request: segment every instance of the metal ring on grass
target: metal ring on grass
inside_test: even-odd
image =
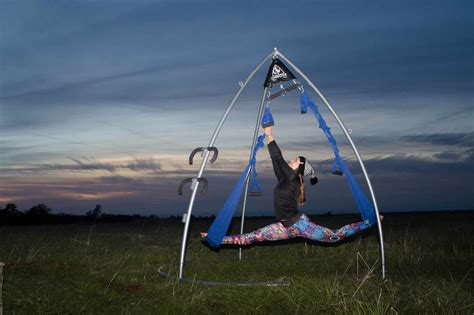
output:
[[[163,266],[159,266],[158,271],[159,275],[165,278],[176,278],[180,282],[192,284],[197,284],[209,286],[239,286],[243,287],[260,286],[274,287],[283,286],[290,286],[290,282],[284,281],[278,281],[256,282],[232,282],[212,280],[204,280],[189,278],[184,277],[180,279],[165,272],[161,270]]]

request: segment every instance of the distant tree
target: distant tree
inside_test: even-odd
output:
[[[51,213],[51,209],[46,206],[46,205],[42,203],[32,207],[27,213],[28,215],[37,216],[46,216],[50,214]]]
[[[95,224],[98,218],[101,217],[105,216],[106,215],[102,213],[102,206],[99,204],[97,204],[94,209],[89,211],[86,213],[87,217],[92,218],[93,218],[92,224],[91,224],[87,240],[85,244],[88,246],[90,245],[91,237],[92,232]]]
[[[13,203],[7,203],[5,207],[6,208],[0,209],[0,214],[5,215],[10,215],[8,216],[16,215],[20,214],[20,210],[19,212],[17,205]]]
[[[99,204],[98,203],[94,209],[87,212],[86,214],[87,216],[95,219],[100,217],[101,215],[102,217],[102,206]]]

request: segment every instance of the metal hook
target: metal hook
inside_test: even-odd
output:
[[[193,163],[193,159],[195,155],[196,154],[201,151],[201,157],[204,153],[204,151],[211,151],[214,153],[210,161],[212,163],[214,163],[216,160],[218,156],[218,149],[215,147],[198,147],[192,151],[189,157],[189,164],[192,165]]]
[[[192,182],[196,181],[204,184],[203,188],[201,190],[201,194],[205,194],[207,191],[208,186],[208,182],[206,178],[202,177],[196,179],[194,178],[185,178],[180,184],[178,188],[178,194],[181,196],[183,193],[183,189],[185,184],[190,183],[192,183],[191,188],[192,191],[195,187],[195,184]]]

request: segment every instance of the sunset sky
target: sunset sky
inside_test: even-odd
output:
[[[243,80],[275,46],[309,76],[331,103],[346,125],[353,130],[352,137],[364,160],[382,211],[474,209],[474,4],[470,1],[431,1],[418,1],[232,1],[0,1],[1,36],[0,43],[0,206],[13,201],[24,211],[39,203],[46,203],[55,212],[83,214],[101,203],[105,212],[167,216],[185,213],[191,192],[187,188],[181,198],[176,191],[181,179],[196,176],[201,156],[196,156],[194,165],[187,165],[188,154],[196,147],[206,146],[222,114]],[[274,135],[286,158],[304,154],[312,162],[321,181],[316,187],[307,187],[307,202],[302,209],[311,214],[354,211],[355,206],[344,178],[330,174],[332,158],[330,147],[311,115],[300,115],[298,91],[271,103],[276,123]],[[217,213],[247,162],[264,79],[269,63],[260,70],[231,113],[216,143],[221,153],[215,164],[209,164],[204,176],[210,181],[207,195],[197,197],[194,215],[208,215]],[[265,196],[250,200],[248,210],[251,215],[273,214],[272,203],[274,180],[267,148],[259,153],[257,167]],[[315,99],[339,143],[344,157],[364,188],[365,183],[350,147],[329,112],[313,93]]]

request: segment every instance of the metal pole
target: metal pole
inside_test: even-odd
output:
[[[382,227],[380,219],[379,212],[375,195],[368,175],[364,165],[363,161],[358,152],[356,147],[351,138],[345,126],[342,121],[334,110],[330,104],[322,94],[307,76],[296,66],[275,48],[277,56],[294,68],[294,70],[300,74],[313,89],[318,95],[325,104],[332,114],[340,126],[349,142],[358,160],[369,188],[371,196],[372,201],[375,209],[378,229],[379,234],[382,277],[384,280],[385,276],[385,260],[383,238]]]
[[[272,52],[263,59],[252,71],[247,78],[241,85],[239,89],[228,106],[216,128],[213,134],[209,143],[208,147],[212,147],[221,129],[223,124],[234,105],[242,92],[249,82],[266,61],[274,55],[274,52]],[[191,187],[192,193],[188,207],[186,217],[184,229],[180,256],[179,275],[179,279],[183,279],[184,269],[184,263],[186,252],[186,247],[191,215],[197,191],[198,191],[199,182],[196,180],[194,180]],[[198,172],[197,178],[201,177],[203,173],[209,156],[209,151],[204,149],[204,154],[199,171]]]
[[[249,161],[252,157],[252,154],[255,147],[259,129],[260,129],[260,122],[261,122],[267,95],[268,88],[265,86],[263,93],[259,109],[258,116],[254,132],[252,145],[251,147]],[[244,194],[244,195],[241,218],[241,225],[240,234],[243,234],[244,225],[245,219],[245,215],[248,192],[248,188],[250,179],[250,175],[251,169],[248,176],[247,175]],[[242,247],[239,247],[239,261],[242,257]]]
[[[3,315],[3,299],[2,295],[3,285],[3,268],[5,265],[5,263],[0,261],[0,315]]]

